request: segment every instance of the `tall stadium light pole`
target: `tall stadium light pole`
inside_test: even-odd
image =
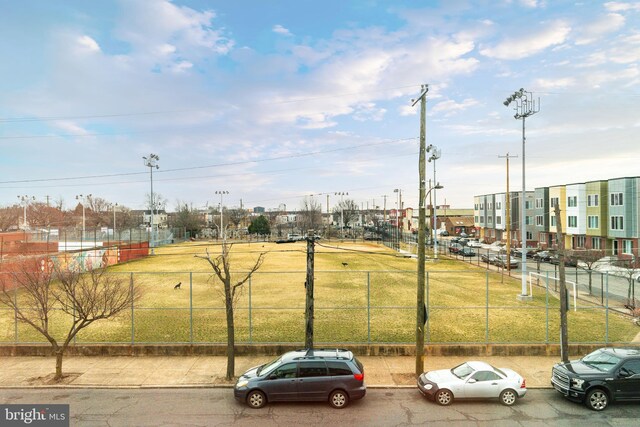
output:
[[[226,243],[226,234],[224,230],[223,223],[223,196],[229,194],[229,191],[223,190],[218,190],[214,192],[216,193],[215,194],[220,195],[220,234],[223,240],[222,250],[223,256],[225,251]]]
[[[506,99],[503,103],[507,107],[513,103],[515,104],[514,109],[516,113],[513,117],[517,120],[522,120],[522,180],[521,209],[521,221],[520,225],[522,253],[522,285],[521,294],[516,297],[520,300],[528,300],[532,299],[532,295],[527,295],[527,288],[526,284],[527,280],[526,263],[527,248],[526,243],[526,198],[525,163],[525,144],[526,140],[525,127],[525,119],[539,112],[540,108],[540,102],[539,97],[537,103],[533,98],[533,94],[521,88]]]
[[[437,209],[436,192],[434,186],[433,197],[433,224],[432,228],[433,232],[434,252],[434,258],[437,259],[438,257],[437,229]],[[433,161],[433,171],[434,177],[433,181],[435,186],[437,187],[436,172],[436,160],[441,157],[441,150],[436,147],[432,146],[431,149],[431,155],[428,160],[429,162]]]
[[[151,186],[150,203],[151,213],[150,217],[151,221],[151,236],[150,240],[151,254],[154,255],[154,247],[155,243],[154,234],[154,208],[155,206],[153,188],[153,169],[159,169],[157,162],[159,161],[159,157],[155,154],[151,153],[149,157],[143,156],[145,166],[150,167],[150,180]]]
[[[118,205],[118,203],[114,203],[113,205],[112,203],[113,211],[113,229],[114,237],[115,239],[116,227],[116,209]]]
[[[23,207],[23,229],[26,230],[27,228],[27,217],[26,213],[27,211],[27,207],[31,201],[35,201],[35,196],[21,195],[17,195],[18,198]]]

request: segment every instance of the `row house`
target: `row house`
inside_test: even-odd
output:
[[[520,238],[521,208],[521,198],[522,194],[519,192],[510,192],[509,197],[510,206],[509,209],[509,217],[507,217],[507,198],[506,193],[500,193],[477,196],[474,197],[474,225],[480,239],[488,243],[496,241],[507,241],[507,224],[511,225],[510,226],[512,246],[521,246]],[[533,208],[534,192],[526,192],[525,197],[525,202],[526,222],[525,229],[527,241],[527,246],[535,247],[538,243],[534,239],[534,210]]]
[[[555,206],[559,207],[561,214],[561,223],[564,235],[564,248],[569,249],[593,249],[604,250],[608,255],[619,256],[638,256],[638,248],[640,237],[640,177],[619,178],[537,188],[531,193],[531,202],[527,193],[526,223],[528,246],[537,246],[541,248],[557,248],[558,222],[555,213]],[[501,222],[506,213],[502,207],[505,193],[474,196],[474,223],[480,230],[486,241],[507,240],[504,233],[505,227]],[[519,194],[514,193],[511,202],[512,211],[511,222],[514,233],[512,240],[517,240],[519,233],[519,215],[514,213],[520,205],[515,199]]]

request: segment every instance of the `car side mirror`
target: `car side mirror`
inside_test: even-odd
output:
[[[476,383],[477,381],[476,379],[472,378],[470,379],[469,379],[468,383],[471,384]]]
[[[277,374],[273,373],[269,375],[269,379],[271,380],[278,379],[278,378]]]
[[[621,377],[626,378],[632,376],[631,372],[630,372],[625,368],[621,368],[618,374]]]

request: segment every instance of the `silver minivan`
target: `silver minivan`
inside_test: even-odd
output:
[[[338,409],[346,407],[350,401],[364,397],[366,393],[366,386],[364,380],[364,367],[351,351],[340,349],[309,349],[289,352],[266,364],[252,368],[240,376],[234,388],[234,398],[247,403],[251,408],[262,408],[267,402],[284,401],[328,401],[331,406]]]

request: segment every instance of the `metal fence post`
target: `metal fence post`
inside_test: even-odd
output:
[[[134,288],[133,272],[131,272],[130,275],[130,290],[132,298],[131,301],[131,344],[133,345],[135,342],[134,335],[135,331],[134,326],[134,297],[133,299],[134,292]]]
[[[609,341],[609,277],[608,272],[604,272],[606,273],[606,301],[605,320],[606,318],[605,325],[605,343],[606,345]]]
[[[429,273],[427,270],[426,275],[426,284],[425,288],[426,296],[425,300],[426,302],[427,315],[426,324],[426,334],[427,342],[431,342],[430,333],[430,320],[429,299],[429,294],[430,296],[429,287]]]
[[[194,341],[193,338],[193,272],[190,272],[190,325],[190,342],[192,345]]]
[[[252,342],[252,277],[249,277],[248,286],[248,312],[249,340],[250,345]]]
[[[486,315],[485,336],[485,344],[489,344],[489,276],[488,271],[485,272],[486,292]]]
[[[549,273],[547,270],[546,275],[546,282],[545,280],[546,288],[545,302],[546,308],[546,335],[545,340],[546,344],[549,344]]]
[[[370,292],[370,271],[367,271],[367,340],[368,344],[371,344],[371,316],[370,309],[371,311]]]
[[[14,289],[14,304],[15,308],[14,313],[14,326],[15,332],[14,330],[15,342],[17,345],[19,337],[18,332],[18,315],[17,294],[17,290],[18,286],[16,285]]]

